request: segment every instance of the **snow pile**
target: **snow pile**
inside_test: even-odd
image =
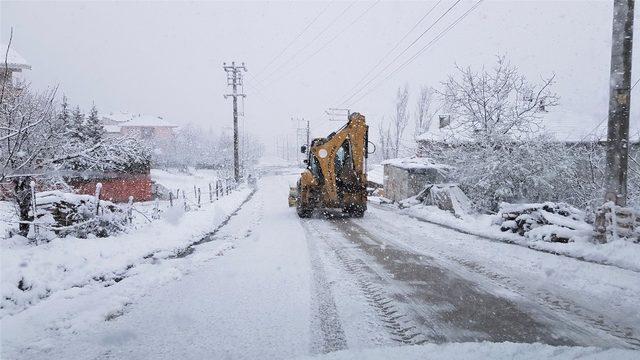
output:
[[[544,203],[522,204],[515,204],[501,203],[499,212],[496,217],[495,223],[500,226],[501,231],[516,233],[531,240],[563,243],[588,240],[591,236],[593,230],[592,226],[585,221],[585,213],[582,211],[567,204],[546,202]]]
[[[118,282],[143,265],[184,252],[190,245],[199,240],[221,223],[249,196],[250,190],[245,187],[211,203],[206,202],[199,211],[183,212],[179,206],[175,206],[165,213],[165,218],[150,223],[133,232],[102,238],[89,236],[85,239],[76,237],[56,238],[47,243],[35,246],[22,237],[16,237],[0,242],[0,269],[2,276],[0,280],[0,291],[2,295],[0,302],[0,318],[19,312],[60,291],[76,288],[81,289],[88,285],[97,283],[107,286]]]
[[[452,213],[458,217],[464,217],[464,216],[472,213],[472,205],[470,200],[456,184],[433,184],[428,186],[420,194],[416,196],[416,199],[425,205],[429,205],[436,206],[440,209],[452,212]]]
[[[438,163],[430,158],[413,156],[414,157],[402,158],[397,158],[385,160],[380,164],[385,165],[390,165],[399,168],[413,171],[418,172],[422,172],[428,170],[435,170],[445,176],[454,167],[444,164]]]
[[[580,347],[554,346],[537,343],[533,344],[504,342],[500,343],[483,342],[479,343],[451,343],[396,347],[384,347],[359,350],[345,350],[314,357],[308,359],[338,360],[363,359],[392,359],[441,360],[492,359],[496,360],[505,359],[529,359],[533,360],[544,359],[610,359],[637,359],[639,355],[638,351],[621,349],[603,349],[592,347]]]
[[[573,242],[561,243],[533,240],[515,233],[501,231],[499,226],[495,226],[495,215],[476,214],[460,218],[456,217],[450,212],[434,206],[428,206],[416,201],[408,207],[399,209],[382,198],[369,197],[369,203],[387,210],[396,211],[419,220],[439,225],[456,230],[463,233],[479,236],[488,240],[505,242],[544,252],[556,254],[596,263],[615,266],[621,268],[640,272],[640,245],[620,239],[603,244],[596,244],[579,237],[575,237]],[[570,235],[585,234],[587,229],[583,228],[575,232]]]

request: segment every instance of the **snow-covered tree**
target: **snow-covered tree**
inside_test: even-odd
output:
[[[72,111],[72,115],[71,120],[68,126],[68,132],[73,140],[79,142],[83,142],[86,140],[85,127],[85,115],[81,111],[80,107],[76,106],[74,110]]]
[[[557,104],[558,96],[550,90],[554,80],[554,75],[543,79],[537,84],[529,81],[501,55],[493,69],[488,70],[483,67],[479,72],[468,67],[464,68],[457,66],[457,74],[448,77],[446,81],[442,83],[442,89],[438,91],[445,109],[452,117],[451,127],[456,131],[478,138],[513,138],[518,136],[538,133],[541,129],[540,125],[543,115],[551,108]]]
[[[94,104],[91,109],[90,113],[86,120],[86,125],[84,129],[84,132],[88,141],[95,144],[100,142],[103,138],[104,134],[104,127],[99,118],[97,109]]]
[[[74,110],[70,123],[65,127],[66,104],[59,112],[54,103],[55,91],[47,91],[39,93],[32,92],[26,84],[20,84],[19,90],[6,91],[0,103],[0,184],[13,193],[18,206],[21,223],[19,232],[26,234],[29,228],[27,222],[31,220],[30,214],[31,194],[30,182],[36,178],[39,184],[64,182],[64,172],[90,170],[108,171],[115,170],[133,170],[148,167],[149,161],[147,150],[133,139],[103,139],[96,143],[88,142],[81,132],[75,131],[83,128],[78,126],[83,117],[79,109]]]

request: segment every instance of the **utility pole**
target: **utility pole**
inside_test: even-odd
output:
[[[605,201],[614,203],[619,206],[626,206],[627,194],[628,151],[629,135],[629,119],[630,107],[633,27],[634,13],[634,0],[614,0],[611,59],[610,82],[610,91],[606,161],[607,167],[607,177]]]
[[[233,118],[234,140],[234,180],[239,183],[240,177],[239,141],[238,126],[238,117],[237,98],[239,97],[246,98],[246,94],[242,93],[238,93],[238,86],[243,87],[242,71],[247,71],[244,62],[239,66],[232,62],[230,66],[223,62],[223,68],[227,75],[227,85],[232,87],[232,93],[223,95],[225,99],[229,97],[233,97]]]
[[[595,241],[602,243],[607,242],[609,238],[627,237],[632,231],[634,221],[632,214],[626,207],[627,195],[629,124],[631,85],[631,70],[634,10],[634,0],[614,0],[610,79],[610,91],[607,141],[606,146],[606,177],[605,204],[597,210],[595,222]]]

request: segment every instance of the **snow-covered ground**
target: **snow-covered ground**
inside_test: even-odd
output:
[[[200,188],[204,200],[206,194],[208,194],[209,184],[211,184],[214,192],[215,190],[215,181],[222,178],[217,170],[203,169],[196,169],[190,168],[188,172],[180,171],[173,169],[151,169],[151,177],[153,181],[161,185],[176,194],[176,190],[185,191],[187,195],[193,197],[193,187]]]
[[[86,279],[82,274],[115,274],[125,266],[123,279],[89,282],[76,288],[56,265],[46,265],[64,286],[20,312],[7,312],[0,320],[2,359],[100,359],[305,358],[310,356],[331,359],[380,358],[498,358],[604,358],[627,359],[638,358],[640,345],[640,283],[636,271],[588,262],[485,239],[414,219],[392,210],[372,206],[361,220],[317,214],[311,219],[299,219],[287,204],[288,187],[299,170],[279,168],[273,163],[258,184],[258,189],[236,212],[232,211],[250,194],[244,189],[217,204],[183,215],[177,222],[163,221],[138,231],[145,236],[122,235],[103,248],[98,239],[83,240],[102,251],[90,252],[90,260],[111,271],[93,271],[92,265],[71,262],[76,276]],[[64,254],[53,253],[73,259],[88,256],[80,240]],[[207,232],[206,240],[171,257]],[[128,270],[122,259],[144,259]],[[137,247],[137,243],[160,243],[161,247]],[[27,253],[14,253],[12,257],[30,259]],[[233,214],[228,221],[215,214]],[[145,259],[143,249],[155,254]],[[6,255],[3,248],[3,282]]]
[[[441,210],[434,206],[416,205],[402,209],[397,209],[397,206],[389,204],[377,205],[387,210],[397,212],[418,219],[447,226],[467,233],[499,241],[516,244],[537,250],[559,254],[565,256],[616,266],[622,268],[640,272],[640,246],[630,241],[618,240],[603,244],[595,244],[585,239],[578,239],[578,241],[567,243],[555,243],[540,241],[532,241],[516,234],[501,231],[499,226],[492,224],[494,217],[489,215],[471,215],[460,218],[447,211]]]
[[[18,236],[2,241],[0,289],[2,293],[0,317],[15,314],[39,302],[60,292],[67,294],[93,283],[97,283],[101,286],[110,285],[136,271],[138,266],[171,256],[185,249],[192,243],[199,240],[227,217],[250,194],[250,189],[244,188],[218,200],[211,204],[205,203],[201,209],[187,212],[181,206],[163,207],[162,218],[125,233],[105,238],[93,238],[82,239],[69,236],[55,239],[47,243],[36,246],[27,243],[26,239]]]

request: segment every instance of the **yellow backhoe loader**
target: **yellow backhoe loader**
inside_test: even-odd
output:
[[[368,153],[368,129],[364,116],[358,113],[353,113],[348,116],[348,123],[325,138],[315,138],[308,147],[302,146],[301,151],[307,154],[306,167],[297,183],[296,188],[291,189],[289,202],[290,206],[296,206],[298,216],[304,218],[311,216],[314,209],[338,208],[348,215],[356,217],[362,217],[367,207],[366,178],[366,160]]]

